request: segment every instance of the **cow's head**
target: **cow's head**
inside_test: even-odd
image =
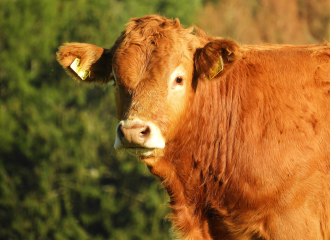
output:
[[[238,45],[231,40],[208,37],[201,32],[194,34],[192,28],[185,29],[181,27],[179,20],[171,20],[158,16],[153,15],[140,18],[132,19],[110,50],[106,50],[90,44],[72,43],[61,46],[57,55],[60,63],[76,81],[93,82],[102,84],[113,83],[117,109],[118,125],[116,131],[115,149],[125,149],[132,154],[144,159],[161,157],[164,153],[167,144],[176,138],[178,126],[184,125],[185,113],[190,107],[197,86],[199,81],[218,81],[230,71],[240,55]]]

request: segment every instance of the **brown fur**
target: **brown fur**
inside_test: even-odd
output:
[[[133,19],[108,53],[113,65],[104,68],[103,77],[113,67],[116,74],[116,87],[117,115],[119,120],[135,116],[157,123],[166,140],[166,149],[155,152],[153,156],[142,160],[147,163],[151,172],[160,178],[171,198],[170,205],[172,209],[171,220],[183,239],[330,239],[330,191],[329,187],[330,153],[330,44],[307,46],[262,45],[256,46],[239,46],[231,40],[207,37],[202,31],[193,34],[192,29],[183,29],[177,20],[170,20],[157,16],[147,16],[142,18]],[[185,96],[169,100],[168,76],[179,63],[183,65],[190,77],[184,79]],[[221,54],[224,60],[224,71],[211,81],[206,77]],[[62,65],[64,60],[59,58]]]

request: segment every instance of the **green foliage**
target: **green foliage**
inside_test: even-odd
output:
[[[113,150],[114,136],[116,124],[114,102],[111,90],[77,84],[67,76],[56,61],[55,54],[58,46],[64,42],[89,42],[106,48],[110,48],[116,38],[125,27],[124,24],[131,18],[153,13],[164,14],[168,17],[179,17],[182,23],[189,24],[194,12],[200,5],[200,0],[165,1],[137,0],[110,1],[74,0],[27,0],[23,1],[1,0],[0,5],[0,180],[0,239],[54,239],[58,240],[73,239],[169,239],[169,222],[163,219],[168,211],[166,204],[168,200],[166,193],[144,165],[122,152],[117,153]]]
[[[169,228],[171,224],[163,219],[168,212],[166,204],[168,196],[145,166],[123,152],[116,153],[113,149],[116,122],[112,89],[104,89],[87,85],[79,85],[70,79],[56,61],[55,54],[59,45],[65,42],[87,42],[106,48],[110,48],[130,18],[155,13],[171,18],[180,18],[182,24],[189,25],[194,22],[215,35],[226,37],[231,36],[243,42],[259,42],[314,43],[329,39],[329,2],[325,0],[317,1],[255,0],[251,1],[235,0],[77,0],[0,0],[0,239],[14,240],[19,239],[75,240],[94,239],[99,240],[108,239],[139,240],[170,239]]]

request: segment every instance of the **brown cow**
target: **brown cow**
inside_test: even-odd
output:
[[[58,61],[77,81],[104,83],[113,82],[119,123],[117,129],[116,149],[124,149],[142,159],[148,166],[151,172],[160,178],[171,199],[173,224],[184,239],[330,239],[330,198],[329,194],[330,140],[330,44],[306,46],[272,45],[241,46],[229,39],[209,37],[200,30],[182,28],[179,21],[153,15],[132,19],[110,50],[106,50],[89,44],[72,43],[63,45],[58,51]]]

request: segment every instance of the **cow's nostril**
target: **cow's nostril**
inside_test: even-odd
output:
[[[146,126],[145,129],[143,129],[140,133],[140,137],[141,137],[145,138],[149,136],[151,131],[149,126]]]
[[[122,125],[120,124],[117,129],[118,136],[120,140],[123,138],[124,138],[124,134],[122,130]]]

